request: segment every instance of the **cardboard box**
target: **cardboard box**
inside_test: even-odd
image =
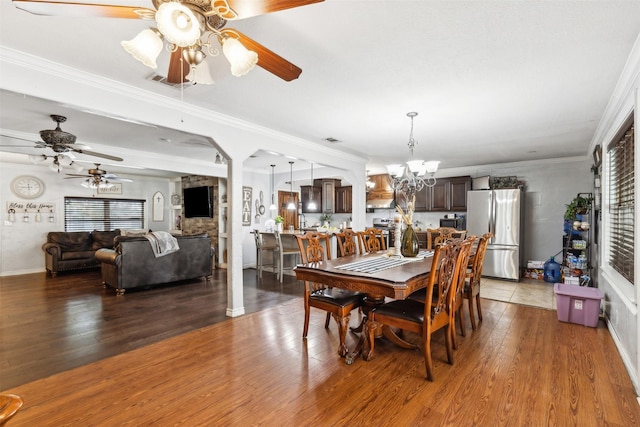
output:
[[[544,280],[544,273],[543,269],[534,269],[526,268],[522,277],[536,280]]]
[[[600,290],[596,288],[571,285],[567,284],[557,283],[554,286],[554,291],[556,295],[558,320],[582,325],[592,327],[597,327],[599,316],[600,306],[600,302],[604,296]]]
[[[566,276],[564,279],[564,284],[573,285],[579,285],[580,283],[580,278],[576,276]]]

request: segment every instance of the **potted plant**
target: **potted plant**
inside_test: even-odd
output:
[[[275,224],[276,222],[277,229],[279,232],[283,232],[283,227],[284,219],[282,216],[278,215],[274,218]]]
[[[577,196],[570,203],[566,205],[566,210],[564,216],[564,220],[572,221],[578,219],[577,215],[581,215],[587,213],[591,206],[591,199],[587,197]]]
[[[332,219],[332,215],[329,213],[323,213],[320,217],[320,219],[323,223],[324,226],[329,226]]]

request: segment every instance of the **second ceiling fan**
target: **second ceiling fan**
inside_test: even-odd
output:
[[[118,177],[117,175],[110,173],[100,168],[100,164],[95,163],[95,168],[88,169],[87,174],[65,174],[68,176],[64,179],[70,179],[85,178],[81,185],[88,188],[108,188],[112,187],[114,182],[134,182],[131,179]]]
[[[218,49],[211,41],[216,40],[231,65],[232,74],[238,76],[245,75],[255,64],[286,81],[297,79],[303,70],[235,29],[225,28],[227,21],[247,18],[320,2],[325,0],[152,0],[154,9],[131,6],[68,2],[53,0],[12,0],[17,8],[40,15],[93,16],[101,17],[156,20],[157,28],[145,29],[132,40],[122,42],[123,47],[135,58],[151,68],[157,68],[155,60],[163,48],[163,39],[171,49],[167,82],[176,84],[189,80],[195,83],[213,84],[205,59],[206,55],[218,55]]]

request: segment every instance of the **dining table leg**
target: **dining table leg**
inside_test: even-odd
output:
[[[351,329],[352,332],[361,333],[357,344],[353,351],[349,353],[345,356],[345,363],[349,365],[353,363],[356,358],[370,352],[369,347],[370,349],[369,339],[367,331],[368,313],[374,308],[381,305],[386,301],[384,296],[366,294],[364,305],[362,306],[363,318],[360,324],[356,327]],[[375,338],[382,336],[381,328],[375,328],[374,333]]]

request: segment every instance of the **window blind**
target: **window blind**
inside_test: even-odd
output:
[[[107,231],[117,229],[139,229],[144,227],[144,214],[145,200],[127,199],[120,199],[65,197],[65,231],[90,231],[94,230],[103,231]]]
[[[610,254],[608,262],[612,267],[634,285],[634,226],[635,192],[634,161],[635,157],[634,148],[634,123],[624,132],[622,137],[616,138],[607,148],[609,161],[608,163],[609,183],[609,240]]]

